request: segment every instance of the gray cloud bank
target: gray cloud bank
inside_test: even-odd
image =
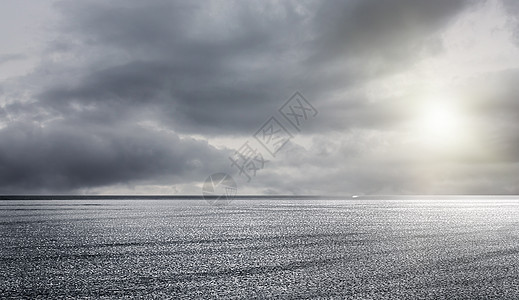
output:
[[[515,71],[494,76],[502,94],[499,102],[483,108],[490,101],[482,96],[472,112],[486,119],[485,135],[498,141],[496,148],[497,158],[482,154],[467,155],[447,154],[406,154],[409,150],[395,132],[410,115],[407,99],[393,96],[374,98],[363,88],[366,84],[409,69],[420,59],[437,56],[444,51],[441,33],[462,14],[480,5],[479,1],[438,0],[352,1],[285,1],[277,4],[267,1],[156,1],[96,1],[58,2],[55,7],[61,17],[55,28],[55,37],[42,53],[42,62],[31,74],[0,85],[0,96],[4,98],[0,111],[0,193],[63,193],[122,184],[196,184],[212,172],[228,169],[230,149],[214,147],[203,139],[232,137],[245,139],[295,91],[300,90],[321,113],[301,134],[312,137],[312,145],[304,147],[291,143],[281,157],[250,184],[260,193],[371,193],[386,188],[391,192],[434,193],[519,193],[511,176],[516,172],[518,138],[515,112],[517,77]],[[480,87],[477,78],[466,83],[473,92]],[[302,169],[312,171],[313,176],[298,175]]]

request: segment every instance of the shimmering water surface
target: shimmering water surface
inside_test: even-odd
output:
[[[410,298],[517,298],[519,294],[519,201],[514,199],[402,200],[333,200],[239,200],[224,208],[210,207],[202,200],[185,201],[167,200],[69,200],[16,200],[0,201],[0,298],[133,298],[239,298],[248,299],[269,297],[284,298],[360,298],[367,299]]]

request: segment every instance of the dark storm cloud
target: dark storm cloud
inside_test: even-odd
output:
[[[211,3],[173,2],[154,1],[143,4],[131,1],[122,3],[87,2],[83,3],[64,3],[59,6],[65,16],[64,26],[67,30],[63,37],[72,36],[83,47],[120,53],[123,62],[92,69],[87,67],[78,71],[82,79],[75,85],[58,85],[43,92],[43,99],[64,107],[61,102],[95,103],[103,111],[109,106],[119,111],[140,109],[139,104],[156,105],[161,121],[187,133],[209,133],[226,134],[249,133],[282,104],[293,91],[300,90],[315,102],[321,101],[327,93],[376,78],[380,73],[400,67],[430,48],[430,40],[437,38],[436,33],[442,28],[471,1],[343,1],[317,2],[307,5],[308,13],[298,13],[296,5],[288,2],[278,7],[260,3],[254,3],[226,2],[223,9],[211,12]],[[379,119],[385,126],[385,106],[382,104],[370,126],[376,126]],[[341,122],[323,123],[324,128],[348,125]],[[350,103],[344,98],[341,109],[348,110]],[[324,120],[338,120],[331,115]],[[366,110],[377,110],[376,105]]]
[[[259,124],[266,114],[262,115],[253,113],[254,109],[265,111],[276,107],[266,107],[262,99],[274,98],[269,93],[269,86],[265,86],[264,91],[247,90],[249,83],[243,85],[239,88],[233,88],[228,84],[218,84],[216,71],[212,73],[209,69],[200,70],[200,75],[192,75],[188,73],[196,71],[192,68],[185,70],[181,66],[155,62],[132,62],[127,64],[97,71],[82,78],[78,85],[63,87],[54,87],[40,94],[40,99],[49,107],[62,112],[79,114],[81,118],[97,117],[106,122],[112,122],[125,119],[115,118],[114,114],[120,116],[146,110],[154,110],[154,119],[159,119],[166,125],[174,125],[175,129],[198,133],[198,129],[202,128],[209,132],[232,133],[241,132],[242,128],[233,130],[238,122]],[[77,113],[74,108],[80,106],[89,107],[93,110]]]
[[[73,86],[57,86],[43,93],[43,98],[52,102],[73,99],[82,103],[96,101],[102,106],[107,102],[121,109],[134,109],[133,104],[145,103],[158,106],[163,115],[156,115],[166,123],[171,123],[187,132],[214,131],[221,133],[235,133],[244,129],[252,130],[273,107],[269,107],[268,102],[278,101],[284,74],[278,73],[282,70],[272,67],[284,46],[275,43],[284,43],[276,26],[287,29],[290,19],[269,23],[266,16],[255,14],[245,5],[236,4],[229,21],[223,15],[222,25],[211,26],[211,15],[203,13],[206,5],[175,2],[156,1],[142,5],[138,3],[110,4],[63,4],[62,9],[67,17],[65,21],[71,31],[65,33],[86,38],[81,45],[109,52],[111,48],[128,59],[118,64],[109,64],[100,68],[79,70],[82,81]],[[266,112],[252,114],[251,110]],[[264,60],[264,64],[254,62],[258,60]]]
[[[30,124],[15,123],[0,132],[0,167],[1,193],[48,192],[65,192],[77,189],[121,183],[130,185],[136,181],[147,182],[159,181],[168,184],[191,183],[202,179],[214,169],[225,169],[222,158],[225,153],[210,146],[205,142],[191,139],[181,139],[174,134],[154,132],[137,127],[115,128],[97,127],[93,124],[87,128],[62,124],[58,122],[45,127],[41,127]]]
[[[196,134],[206,136],[249,136],[296,90],[300,90],[319,111],[319,122],[314,122],[306,133],[357,129],[385,131],[397,126],[406,115],[405,102],[395,98],[374,99],[362,91],[343,94],[351,89],[362,89],[363,85],[385,74],[404,70],[420,57],[438,54],[443,50],[439,37],[442,29],[475,1],[427,1],[396,0],[392,1],[311,1],[303,3],[288,1],[277,5],[269,2],[213,1],[99,1],[61,2],[56,6],[62,17],[56,29],[57,38],[48,45],[43,62],[26,80],[30,88],[29,99],[4,105],[0,111],[1,118],[11,120],[0,131],[0,193],[61,192],[133,182],[163,182],[164,178],[171,178],[171,184],[201,180],[210,173],[228,168],[227,151],[216,149],[204,142],[178,138],[178,134]],[[281,179],[287,176],[273,169],[256,181],[279,193],[305,191],[348,191],[388,185],[400,186],[417,173],[397,164],[400,160],[360,168],[375,156],[363,157],[356,166],[341,169],[338,161],[350,161],[384,143],[376,140],[364,145],[357,140],[337,148],[338,155],[325,155],[315,148],[307,155],[295,156],[285,162],[290,168],[307,163],[317,174],[326,173],[315,180],[294,177],[293,183]],[[306,190],[297,187],[298,182],[315,188]],[[143,126],[143,122],[151,122],[160,129]],[[344,178],[356,178],[347,185],[341,182]],[[407,174],[396,178],[396,173]]]
[[[374,0],[357,0],[353,1],[326,1],[316,14],[319,21],[316,25],[320,34],[319,38],[322,42],[320,54],[326,59],[341,57],[362,57],[369,60],[382,59],[387,63],[392,62],[396,64],[402,60],[407,60],[423,53],[421,51],[430,51],[428,42],[431,38],[435,38],[438,31],[446,26],[451,19],[462,11],[467,5],[477,3],[477,1],[455,0],[441,0],[437,1],[417,0],[380,1]]]

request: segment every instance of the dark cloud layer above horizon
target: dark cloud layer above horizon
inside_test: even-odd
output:
[[[0,193],[75,193],[162,192],[197,193],[201,183],[210,173],[230,170],[228,155],[241,144],[296,91],[300,91],[319,111],[318,117],[307,125],[251,183],[241,182],[242,191],[259,193],[519,193],[515,180],[519,141],[517,117],[517,66],[498,59],[516,55],[517,9],[511,1],[444,0],[340,1],[254,1],[155,1],[57,1],[51,8],[57,15],[33,69],[24,76],[13,76],[0,82]],[[414,125],[430,97],[443,97],[453,97],[465,130],[449,144],[431,146],[418,141],[428,134]],[[29,56],[23,53],[0,53],[0,66]],[[488,31],[486,38],[471,38]]]

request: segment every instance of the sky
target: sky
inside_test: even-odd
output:
[[[512,0],[481,0],[211,1],[119,0],[109,1],[0,1],[0,194],[200,194],[204,182],[211,174],[223,172],[233,177],[241,194],[519,194],[519,2]]]

